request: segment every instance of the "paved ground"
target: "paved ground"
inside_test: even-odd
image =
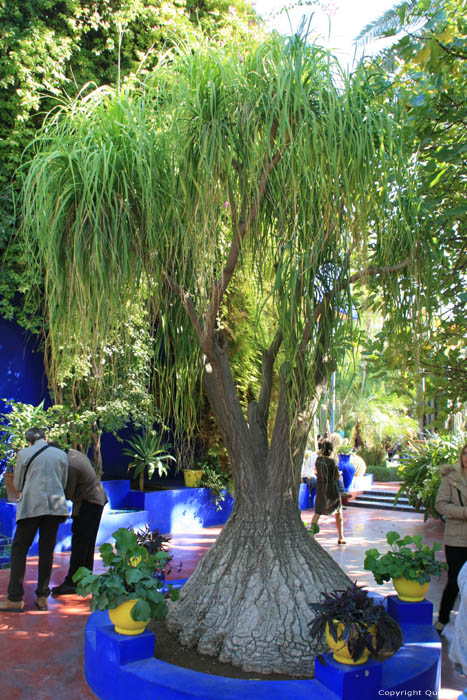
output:
[[[0,649],[1,655],[0,698],[11,700],[89,700],[95,697],[86,685],[83,674],[84,629],[89,612],[88,602],[75,596],[50,600],[48,612],[40,612],[33,608],[37,558],[30,558],[25,581],[25,600],[27,611],[21,614],[0,613]],[[426,542],[442,541],[442,523],[431,520],[424,524],[422,515],[404,512],[348,507],[344,511],[346,546],[339,546],[333,517],[319,519],[321,530],[317,538],[353,580],[383,594],[393,594],[392,585],[376,586],[371,573],[363,570],[364,551],[372,546],[381,547],[386,544],[385,533],[393,528],[402,534],[422,534]],[[188,577],[198,561],[212,545],[222,528],[216,527],[201,530],[197,533],[174,535],[172,541],[174,564],[173,578]],[[455,700],[467,684],[467,680],[456,673],[447,655],[447,642],[445,637],[443,646],[442,689],[438,698],[442,700]],[[67,568],[69,554],[56,554],[51,585],[61,584]],[[433,580],[427,596],[437,610],[445,579],[444,575],[440,580]],[[8,580],[8,570],[0,571],[0,596],[5,596]],[[313,511],[303,511],[302,516],[305,521],[310,522]],[[446,631],[447,639],[451,638],[454,616]],[[177,574],[176,565],[181,561],[183,570]],[[97,561],[96,572],[101,567]]]

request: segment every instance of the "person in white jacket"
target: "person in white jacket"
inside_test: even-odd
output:
[[[458,613],[455,620],[454,635],[453,641],[449,651],[449,656],[454,663],[456,670],[463,675],[467,676],[467,561],[462,567],[457,580],[460,594],[460,603]]]
[[[67,455],[62,450],[49,446],[45,438],[45,431],[40,428],[30,428],[24,435],[29,446],[18,452],[14,475],[14,486],[21,494],[16,515],[17,526],[11,548],[10,577],[6,599],[0,602],[0,612],[22,612],[24,608],[24,590],[23,586],[27,555],[36,534],[39,530],[39,547],[38,580],[36,591],[35,606],[40,610],[48,610],[47,599],[50,593],[49,584],[53,562],[53,553],[56,542],[58,527],[69,515],[65,494],[68,471]]]

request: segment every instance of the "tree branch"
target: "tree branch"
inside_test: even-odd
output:
[[[278,331],[268,350],[263,354],[262,367],[262,382],[260,396],[258,402],[258,414],[266,423],[268,415],[272,385],[272,380],[274,365],[275,361],[283,340],[282,332]]]
[[[187,312],[190,321],[196,333],[202,349],[207,355],[210,354],[211,347],[208,343],[206,344],[203,332],[190,294],[185,290],[166,273],[163,274],[166,282],[173,292],[179,297]]]
[[[232,219],[233,237],[227,259],[220,278],[212,286],[211,297],[205,319],[203,335],[206,339],[212,335],[221,301],[235,270],[240,252],[243,239],[251,228],[258,214],[259,208],[263,200],[270,174],[282,156],[283,149],[279,149],[271,159],[267,159],[264,163],[259,185],[254,201],[246,217],[246,199],[243,200],[240,221],[238,221],[231,181],[228,182],[228,193]],[[274,123],[271,132],[270,139],[272,145],[279,125]],[[290,144],[290,135],[288,132],[284,148]]]
[[[336,287],[323,297],[322,301],[317,304],[312,315],[308,320],[305,326],[300,344],[299,354],[304,357],[306,349],[311,337],[312,330],[315,324],[319,319],[323,311],[324,305],[328,303],[330,299],[348,286],[348,285],[367,277],[375,276],[379,274],[386,274],[399,271],[407,267],[409,260],[407,257],[405,260],[394,265],[381,268],[375,267],[369,267],[347,278],[341,280]]]

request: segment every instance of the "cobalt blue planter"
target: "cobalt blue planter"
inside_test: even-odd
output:
[[[343,479],[345,491],[349,491],[350,485],[353,479],[355,472],[355,468],[350,462],[350,454],[339,454],[339,463],[338,465],[343,474]]]

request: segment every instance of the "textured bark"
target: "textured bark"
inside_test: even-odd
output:
[[[305,675],[311,674],[317,647],[309,633],[308,624],[314,617],[308,603],[318,600],[320,592],[347,587],[350,582],[342,570],[305,529],[298,508],[301,456],[291,455],[289,417],[285,390],[281,389],[277,416],[269,447],[265,429],[268,414],[257,404],[251,405],[246,422],[238,400],[225,353],[219,345],[211,358],[205,378],[205,387],[228,449],[235,487],[234,509],[220,536],[182,589],[179,601],[170,605],[167,621],[169,629],[178,632],[181,643],[247,670]]]
[[[320,592],[348,587],[350,581],[334,561],[305,529],[301,521],[296,502],[284,503],[281,513],[271,511],[261,503],[254,510],[237,506],[214,546],[206,555],[181,591],[180,600],[170,606],[167,622],[169,629],[179,632],[180,642],[188,646],[196,646],[200,653],[216,656],[221,660],[260,673],[281,673],[308,675],[313,671],[315,654],[319,651],[309,633],[308,623],[313,619],[309,603],[316,600]]]

